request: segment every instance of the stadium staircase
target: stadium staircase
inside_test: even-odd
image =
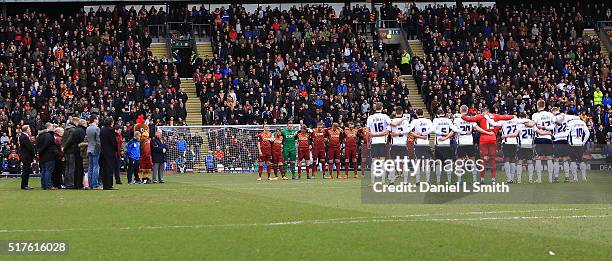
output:
[[[600,40],[601,55],[604,57],[608,57],[609,53],[609,52],[607,49],[605,44]],[[583,34],[584,35],[592,37],[593,36],[599,36],[599,34],[593,29],[584,29]]]
[[[181,79],[181,90],[187,94],[188,98],[186,105],[187,114],[186,121],[187,125],[192,126],[198,126],[202,125],[201,108],[201,103],[198,97],[197,97],[195,85],[194,81],[191,78]]]
[[[196,50],[199,57],[203,59],[211,59],[214,57],[214,53],[211,42],[207,41],[209,42],[197,42],[196,45]]]
[[[156,60],[159,59],[166,58],[170,58],[170,54],[169,53],[167,44],[164,42],[161,42],[157,43],[152,43],[149,48],[149,49],[152,53],[153,58],[157,57]]]
[[[195,85],[194,81],[190,78],[181,78],[181,90],[187,94],[188,98],[186,105],[187,114],[186,119],[186,124],[189,126],[201,126],[202,124],[201,103],[199,98],[197,97]],[[203,129],[199,128],[191,128],[190,131],[191,134],[198,135],[202,136],[203,140],[203,144],[201,146],[199,158],[204,160],[209,149],[208,141],[207,134]],[[207,170],[205,164],[203,160],[201,160],[199,164],[195,164],[193,171],[196,173]]]

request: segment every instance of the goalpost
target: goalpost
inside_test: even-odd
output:
[[[257,172],[258,166],[258,134],[263,131],[263,125],[216,125],[214,126],[161,126],[157,127],[162,131],[163,138],[167,144],[167,157],[166,170],[174,173],[197,172]],[[287,125],[268,125],[272,134],[278,129],[285,129]],[[299,125],[293,124],[293,129],[299,129]]]

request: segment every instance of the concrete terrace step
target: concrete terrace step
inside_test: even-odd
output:
[[[600,52],[602,56],[606,57],[609,55],[609,51],[606,46],[606,45],[601,42],[603,41],[600,41]],[[583,35],[592,36],[599,36],[599,35],[594,29],[590,28],[583,30]]]
[[[195,84],[192,79],[188,78],[184,78],[186,79],[181,79],[181,90],[187,94],[188,98],[186,105],[187,116],[186,121],[187,125],[196,126],[202,124],[201,119],[202,119],[201,114],[201,104],[199,99],[197,96],[195,88]]]

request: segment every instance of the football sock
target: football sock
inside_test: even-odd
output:
[[[587,169],[587,164],[585,162],[581,162],[580,164],[580,168],[582,176],[583,181],[586,181],[587,179],[586,175]]]
[[[510,180],[513,180],[514,178],[514,174],[516,173],[516,169],[517,167],[516,163],[512,162],[514,163],[510,163],[510,176],[511,174]]]
[[[536,160],[535,163],[535,170],[538,177],[541,177],[542,171],[543,173],[543,168],[542,161],[540,160]]]
[[[388,172],[387,175],[388,182],[386,183],[394,183],[395,181],[395,170],[392,170]]]
[[[437,183],[440,183],[441,177],[441,166],[435,166],[435,170],[436,180]]]
[[[517,164],[516,173],[516,174],[515,178],[518,183],[522,182],[521,181],[522,174],[522,170],[523,166],[521,161],[520,163]]]
[[[262,164],[259,164],[258,169],[258,175],[260,179],[262,176],[263,168]]]
[[[336,164],[336,177],[338,178],[340,174],[340,164],[338,161]]]
[[[553,171],[553,175],[555,179],[558,179],[559,175],[559,171],[560,165],[558,161],[556,161],[554,162]]]
[[[512,170],[510,164],[510,162],[506,161],[504,164],[504,170],[508,181],[512,180]]]
[[[564,161],[563,164],[563,171],[564,169],[565,178],[569,178],[569,173],[570,169],[569,167],[569,163],[568,161]]]
[[[570,172],[572,177],[574,181],[577,181],[578,179],[578,173],[577,171],[578,167],[576,162],[572,161],[570,164]]]
[[[321,162],[322,170],[322,176],[325,176],[326,170],[326,164],[325,162]]]
[[[548,161],[547,159],[547,170],[549,178],[549,182],[552,183],[553,180],[554,168],[553,160],[549,159]]]
[[[356,159],[353,163],[353,165],[354,175],[356,176],[358,175],[357,168],[357,163]]]
[[[301,166],[301,164],[298,164],[298,170],[297,168],[298,178],[301,178],[302,171]]]
[[[493,157],[491,160],[490,158],[490,166],[492,179],[495,180],[496,176],[496,161]]]
[[[530,182],[534,182],[533,181],[534,168],[535,168],[533,163],[529,163],[527,167],[528,171],[528,175],[529,179]]]
[[[349,166],[349,162],[347,161],[346,160],[344,165],[345,169],[345,175],[348,176]]]

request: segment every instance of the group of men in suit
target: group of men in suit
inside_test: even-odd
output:
[[[116,167],[119,148],[112,118],[105,119],[101,128],[98,127],[99,119],[98,115],[92,115],[89,119],[89,126],[86,131],[87,141],[87,160],[89,164],[88,172],[89,182],[82,182],[82,172],[75,171],[76,167],[83,164],[79,161],[80,157],[72,157],[79,152],[73,152],[65,148],[68,141],[72,140],[72,131],[66,131],[59,141],[54,140],[53,131],[55,127],[52,123],[47,123],[44,130],[40,131],[37,137],[33,136],[29,124],[21,127],[22,132],[19,138],[19,148],[22,165],[21,184],[21,189],[26,190],[32,189],[29,185],[29,178],[32,173],[32,164],[37,158],[41,167],[41,189],[58,189],[51,183],[51,174],[58,165],[52,163],[56,160],[65,161],[65,170],[63,174],[64,184],[60,188],[73,189],[99,189],[98,179],[102,180],[102,190],[113,190],[113,177]],[[66,129],[74,128],[80,123],[77,117],[69,119]]]

